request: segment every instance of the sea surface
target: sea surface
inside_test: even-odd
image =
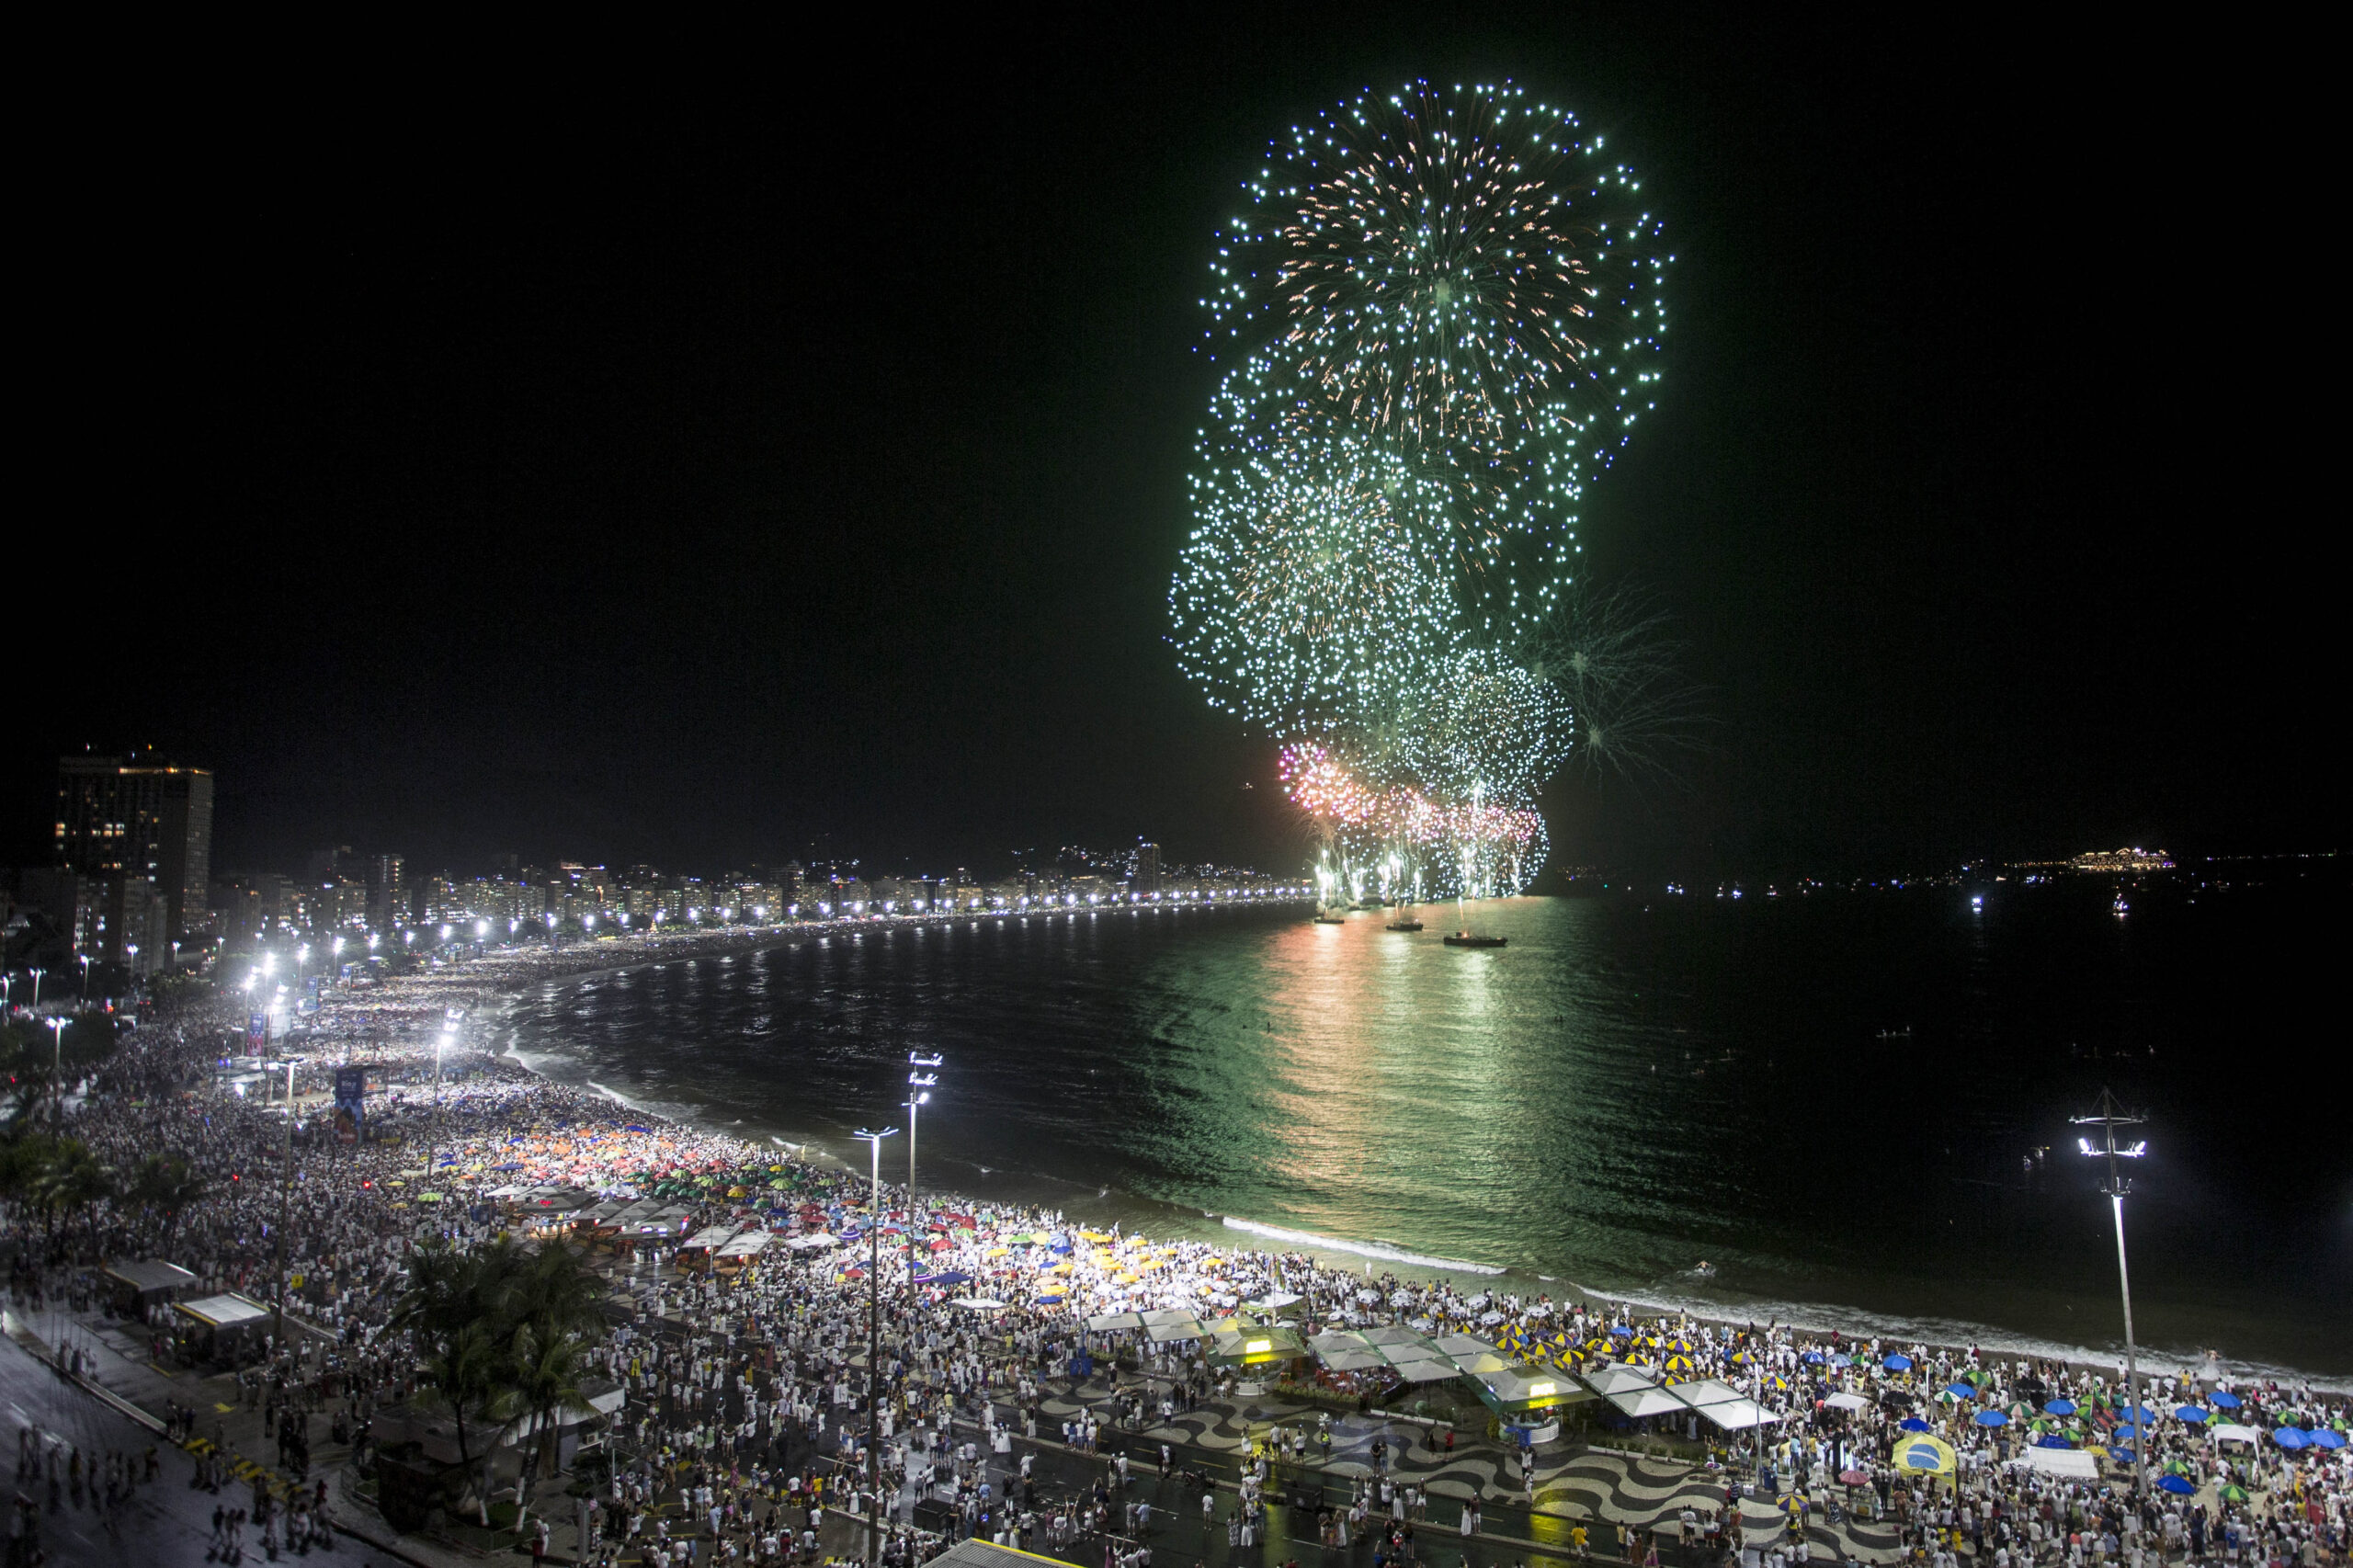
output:
[[[2125,1213],[2137,1334],[2161,1363],[2212,1346],[2243,1369],[2288,1369],[2337,1385],[2353,1375],[2353,1058],[2339,996],[2347,885],[2334,860],[2170,876],[2132,891],[2121,917],[2104,880],[1726,897],[1631,893],[1428,906],[1427,933],[1391,934],[1378,914],[1320,926],[1293,910],[1099,914],[808,935],[763,952],[640,967],[555,983],[516,998],[504,1026],[516,1056],[544,1073],[716,1129],[801,1144],[867,1166],[855,1128],[897,1124],[885,1170],[904,1179],[906,1053],[944,1055],[916,1150],[925,1188],[1051,1204],[1076,1219],[1254,1244],[1295,1232],[1349,1267],[1464,1266],[1525,1291],[1574,1288],[1710,1311],[1939,1340],[2102,1353],[2123,1343],[2115,1225],[2068,1116],[2090,1111],[2104,1086],[2147,1117]],[[1509,939],[1502,950],[1447,949],[1438,937],[1460,921]]]

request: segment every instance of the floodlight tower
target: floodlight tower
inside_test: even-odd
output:
[[[2079,1151],[2086,1156],[2107,1160],[2107,1176],[2100,1189],[2110,1197],[2116,1232],[2119,1271],[2127,1350],[2128,1392],[2133,1427],[2134,1489],[2136,1497],[2143,1494],[2144,1459],[2149,1434],[2142,1411],[2137,1373],[2137,1353],[2131,1313],[2124,1226],[2124,1200],[2130,1190],[2130,1180],[2122,1175],[2118,1160],[2143,1158],[2148,1148],[2144,1139],[2120,1146],[2116,1130],[2143,1124],[2146,1117],[2125,1114],[2110,1092],[2104,1086],[2095,1113],[2070,1118],[2074,1124],[2098,1128],[2098,1142],[2088,1136],[2078,1137]]]
[[[908,1201],[909,1226],[908,1230],[911,1292],[917,1265],[914,1247],[916,1174],[916,1140],[918,1111],[930,1099],[929,1088],[937,1083],[937,1074],[921,1070],[939,1066],[944,1059],[938,1053],[926,1057],[911,1051],[907,1055],[910,1070],[908,1074],[909,1098],[904,1104],[908,1112],[909,1158]]]

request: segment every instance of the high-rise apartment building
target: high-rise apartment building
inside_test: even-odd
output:
[[[1160,884],[1159,846],[1156,843],[1139,842],[1135,853],[1134,891],[1147,893],[1158,892]]]
[[[141,762],[133,756],[83,756],[60,758],[55,833],[55,864],[89,876],[127,876],[152,880],[165,901],[170,935],[178,938],[201,921],[208,907],[213,779],[209,770]]]

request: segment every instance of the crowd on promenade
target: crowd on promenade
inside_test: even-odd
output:
[[[597,1254],[614,1292],[589,1371],[618,1391],[608,1470],[577,1517],[599,1562],[807,1561],[820,1551],[811,1507],[827,1504],[893,1510],[892,1554],[917,1560],[931,1542],[904,1510],[918,1496],[937,1505],[923,1521],[1063,1552],[1142,1536],[1120,1461],[1105,1460],[1084,1488],[1057,1488],[1019,1457],[1044,1441],[1088,1454],[1105,1420],[1149,1431],[1227,1387],[1199,1342],[1088,1331],[1089,1317],[1166,1308],[1320,1329],[1406,1324],[1432,1336],[1467,1333],[1518,1363],[1578,1372],[1632,1366],[1667,1385],[1721,1379],[1761,1407],[1764,1423],[1715,1445],[1729,1508],[1744,1488],[1786,1507],[1796,1544],[1809,1525],[1860,1515],[1890,1528],[1927,1568],[2077,1568],[2171,1562],[2343,1563],[2353,1492],[2345,1403],[2304,1388],[2229,1377],[2214,1363],[2144,1368],[2138,1410],[2112,1368],[1636,1312],[1617,1302],[1500,1292],[1446,1274],[1406,1279],[1316,1257],[1092,1230],[1051,1210],[883,1190],[878,1212],[863,1176],[660,1119],[475,1051],[434,1053],[449,1009],[486,1007],[504,990],[617,961],[604,944],[383,983],[315,1016],[290,1128],[271,1079],[242,1085],[218,1070],[242,1019],[239,995],[189,995],[149,1012],[49,1127],[118,1170],[168,1153],[197,1173],[205,1193],[169,1213],[119,1200],[69,1222],[18,1196],[0,1229],[18,1299],[74,1300],[100,1259],[160,1256],[194,1272],[201,1293],[235,1290],[276,1306],[281,1280],[298,1335],[241,1369],[251,1399],[307,1444],[314,1414],[364,1452],[378,1415],[424,1394],[416,1355],[392,1323],[415,1248],[434,1240],[466,1247],[522,1226],[515,1194],[563,1187],[585,1201],[666,1198],[699,1225],[769,1230],[777,1243],[733,1277],[683,1264],[678,1229]],[[1080,1415],[1047,1415],[1045,1399],[1121,1353],[1142,1376]],[[346,1057],[378,1067],[362,1138],[338,1137],[327,1094]],[[1230,1517],[1237,1550],[1266,1520],[1247,1486]],[[868,1415],[869,1301],[879,1298],[880,1385]],[[1938,1438],[1949,1462],[1906,1468],[1907,1443]],[[1687,1439],[1708,1435],[1696,1415],[1664,1417]],[[880,1232],[882,1290],[864,1277]]]

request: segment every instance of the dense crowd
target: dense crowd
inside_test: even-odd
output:
[[[83,1085],[53,1128],[119,1170],[165,1153],[199,1174],[204,1195],[168,1211],[119,1199],[60,1226],[56,1210],[12,1200],[2,1233],[18,1300],[87,1301],[96,1260],[155,1255],[193,1271],[199,1295],[235,1290],[287,1310],[297,1330],[275,1352],[256,1335],[235,1359],[244,1398],[268,1417],[290,1471],[306,1469],[315,1416],[364,1463],[381,1413],[431,1394],[394,1314],[420,1245],[471,1247],[510,1231],[588,1244],[612,1291],[581,1391],[609,1415],[606,1465],[574,1517],[598,1561],[785,1562],[818,1554],[817,1507],[887,1514],[893,1560],[919,1561],[942,1533],[973,1533],[1067,1553],[1084,1538],[1133,1554],[1151,1522],[1122,1484],[1128,1459],[1105,1455],[1084,1487],[1051,1483],[1029,1462],[1040,1440],[1095,1454],[1103,1420],[1143,1430],[1229,1391],[1235,1369],[1212,1365],[1204,1342],[1099,1326],[1107,1315],[1159,1310],[1318,1331],[1404,1324],[1431,1336],[1472,1335],[1507,1362],[1586,1375],[1627,1367],[1668,1386],[1719,1381],[1756,1405],[1755,1423],[1716,1433],[1693,1411],[1646,1418],[1688,1440],[1712,1438],[1727,1513],[1684,1523],[1711,1540],[1745,1493],[1787,1509],[1787,1544],[1725,1540],[1755,1562],[1804,1556],[1807,1526],[1858,1517],[1897,1531],[1908,1555],[1930,1567],[2060,1568],[2164,1562],[2343,1562],[2353,1479],[2342,1401],[2202,1364],[2144,1369],[2137,1410],[2116,1370],[1989,1352],[1633,1313],[1620,1304],[1469,1288],[1456,1277],[1403,1278],[1313,1257],[1085,1229],[1054,1211],[882,1191],[879,1212],[863,1177],[719,1133],[682,1127],[477,1052],[434,1051],[447,1013],[612,957],[591,949],[494,961],[384,983],[318,1014],[293,1080],[299,1115],[283,1115],[284,1076],[238,1073],[238,997],[190,997],[151,1012]],[[1427,1500],[1387,1475],[1358,1477],[1315,1533],[1335,1548],[1411,1520]],[[1076,1391],[1099,1356],[1140,1373],[1077,1415],[1047,1416],[1048,1390]],[[683,1249],[702,1227],[769,1233],[772,1244],[731,1272]],[[339,1131],[330,1098],[335,1067],[355,1060],[374,1066],[360,1134]],[[1263,1455],[1224,1516],[1237,1551],[1267,1528]],[[596,1228],[619,1204],[668,1199],[684,1219],[653,1234]],[[169,1308],[150,1311],[158,1358],[175,1350]],[[1298,1375],[1373,1398],[1360,1380],[1303,1367]],[[175,1409],[176,1430],[196,1436],[201,1417]],[[303,1513],[261,1528],[311,1529]]]

